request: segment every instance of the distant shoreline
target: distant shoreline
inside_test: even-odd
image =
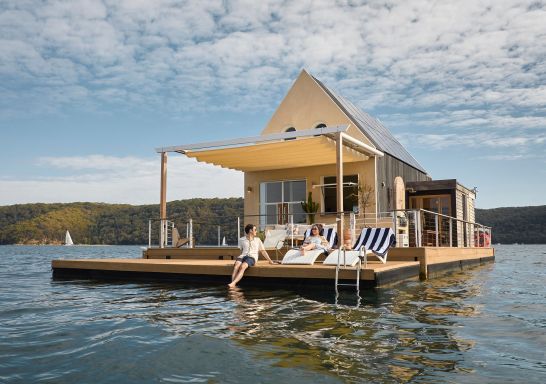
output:
[[[75,241],[91,241],[84,245],[116,245],[121,242],[125,245],[147,245],[150,237],[149,230],[149,220],[155,220],[159,212],[159,205],[145,205],[141,206],[90,203],[28,204],[6,206],[0,206],[0,244],[43,245],[61,246],[67,229]],[[538,206],[483,209],[476,208],[475,222],[492,227],[491,242],[505,244],[546,244],[546,205]],[[172,221],[180,228],[185,228],[190,217],[194,223],[206,224],[214,217],[214,224],[222,227],[222,235],[233,242],[237,236],[237,218],[244,217],[244,200],[240,198],[223,199],[213,198],[209,199],[196,199],[170,201],[167,208]],[[202,224],[198,230],[199,244],[217,244],[217,232]],[[152,241],[156,245],[159,241],[158,227],[152,226]]]
[[[16,244],[0,244],[0,247],[7,247],[11,246],[20,247],[60,247],[69,249],[73,247],[79,248],[86,247],[135,247],[146,248],[149,246],[146,244],[141,245],[137,244],[75,244],[70,246],[66,246],[62,244],[24,244],[18,243]]]

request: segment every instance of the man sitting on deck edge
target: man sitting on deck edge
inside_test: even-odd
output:
[[[239,239],[239,247],[242,251],[241,255],[236,259],[232,275],[232,282],[227,286],[233,289],[242,278],[246,269],[253,266],[258,260],[258,251],[260,251],[263,257],[269,261],[269,264],[276,264],[269,256],[260,238],[256,236],[257,230],[255,225],[251,224],[247,224],[244,229],[246,236]]]

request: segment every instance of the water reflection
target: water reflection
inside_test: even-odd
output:
[[[160,283],[50,279],[49,264],[45,262],[31,271],[0,272],[3,280],[15,286],[26,286],[17,295],[1,293],[4,332],[18,335],[3,346],[17,354],[34,354],[38,367],[50,367],[42,357],[55,352],[60,344],[64,346],[58,356],[59,375],[70,371],[73,359],[91,354],[104,356],[104,362],[116,361],[120,351],[139,351],[141,358],[172,373],[163,376],[169,380],[189,381],[204,375],[214,376],[219,382],[225,379],[224,370],[245,369],[247,354],[260,374],[289,377],[297,370],[311,383],[322,377],[349,382],[427,382],[466,381],[495,377],[495,371],[518,365],[537,375],[546,371],[543,362],[544,312],[539,310],[544,303],[544,296],[537,285],[543,275],[534,263],[520,266],[517,272],[529,277],[524,281],[516,281],[512,272],[506,274],[505,283],[487,284],[494,267],[486,266],[423,282],[411,281],[392,287],[360,291],[357,295],[353,289],[342,290],[337,297],[333,287],[316,287],[304,290],[241,288],[229,291],[222,286]],[[516,342],[506,355],[495,353],[487,355],[501,336]],[[7,356],[3,368],[16,372],[19,360]],[[199,371],[179,364],[190,359],[195,364],[201,364]],[[495,268],[513,270],[512,265],[500,261]],[[124,363],[132,364],[135,355],[130,353]],[[215,354],[217,360],[207,361],[207,354]],[[497,321],[491,327],[487,324],[492,318]],[[36,274],[37,279],[28,279],[29,274]],[[489,368],[489,376],[483,376],[483,371]],[[480,331],[490,339],[480,338]],[[236,357],[224,363],[235,352]]]
[[[479,306],[469,303],[466,299],[480,294],[480,285],[472,280],[471,274],[461,274],[427,282],[410,282],[397,288],[378,289],[364,292],[362,298],[354,292],[343,292],[338,296],[321,295],[310,291],[275,293],[271,296],[262,291],[239,289],[228,294],[229,300],[233,302],[234,323],[231,328],[233,339],[263,357],[277,360],[277,365],[283,367],[300,367],[319,372],[333,372],[349,381],[373,380],[377,382],[379,372],[384,381],[407,382],[419,377],[431,379],[440,373],[452,371],[471,372],[471,368],[465,367],[463,353],[474,346],[474,341],[461,339],[454,331],[460,317],[471,317],[479,314]],[[353,305],[340,305],[340,301],[352,301]],[[385,365],[389,371],[385,375]]]
[[[3,326],[0,330],[1,382],[33,382],[44,380],[59,382],[107,382],[122,377],[133,382],[224,381],[246,371],[240,382],[260,381],[279,382],[496,382],[517,381],[524,376],[528,382],[543,382],[546,369],[544,362],[544,333],[546,297],[544,293],[544,247],[501,247],[496,263],[425,282],[410,281],[395,287],[360,291],[359,299],[352,290],[343,290],[336,299],[333,287],[317,287],[306,290],[279,289],[267,290],[246,288],[230,293],[222,286],[80,280],[51,280],[50,260],[67,251],[61,248],[21,247],[4,248],[0,260],[0,316]],[[95,250],[78,247],[65,254],[81,253],[82,257],[96,257]],[[138,248],[119,248],[120,255],[137,252]],[[104,257],[112,257],[118,248],[111,247]]]
[[[474,342],[458,336],[456,330],[461,317],[472,317],[480,314],[479,306],[467,299],[481,294],[481,284],[468,273],[423,282],[411,281],[396,287],[360,291],[342,290],[338,295],[321,288],[302,290],[266,290],[250,288],[227,290],[223,287],[209,287],[175,284],[129,284],[114,297],[107,295],[102,303],[107,306],[103,318],[141,318],[168,330],[171,334],[185,337],[197,334],[229,339],[261,360],[269,361],[276,367],[301,369],[318,374],[341,378],[345,381],[401,382],[439,380],[445,372],[472,373],[472,368],[465,363],[464,352],[474,347]],[[99,298],[108,285],[101,283],[95,287]]]

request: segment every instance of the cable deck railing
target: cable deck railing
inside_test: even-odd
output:
[[[162,248],[180,246],[192,248],[202,246],[237,246],[238,239],[242,236],[244,223],[254,223],[264,237],[269,229],[283,229],[287,231],[287,244],[292,247],[301,239],[306,229],[311,225],[307,223],[309,216],[314,215],[316,223],[322,223],[326,226],[336,226],[342,215],[345,223],[340,243],[353,244],[362,228],[391,227],[396,235],[396,247],[490,247],[492,242],[492,228],[478,223],[464,220],[422,209],[410,209],[376,213],[360,214],[351,212],[320,214],[308,214],[304,213],[271,215],[215,216],[216,220],[202,221],[186,217],[182,218],[148,219],[148,248],[157,247]]]

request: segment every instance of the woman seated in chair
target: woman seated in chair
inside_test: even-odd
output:
[[[329,243],[324,236],[320,236],[320,230],[317,224],[312,225],[310,235],[306,237],[302,245],[299,249],[302,255],[305,255],[305,251],[320,249],[327,253],[329,249]]]

